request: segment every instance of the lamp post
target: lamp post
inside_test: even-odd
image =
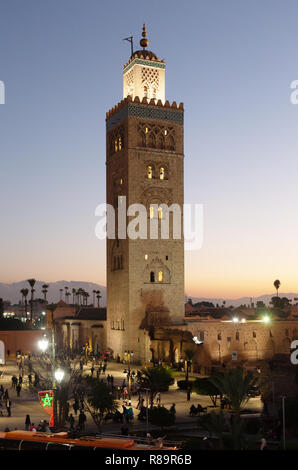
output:
[[[129,397],[129,401],[131,398],[131,371],[130,366],[131,362],[131,358],[133,355],[134,354],[133,351],[128,351],[124,353],[127,353],[128,361],[128,381],[129,389],[128,393]]]

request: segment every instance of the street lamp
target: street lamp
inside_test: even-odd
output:
[[[56,381],[59,383],[63,380],[65,372],[61,369],[57,369],[54,374]]]
[[[48,347],[49,342],[48,341],[46,338],[44,338],[39,341],[38,340],[38,345],[42,352],[45,352]]]

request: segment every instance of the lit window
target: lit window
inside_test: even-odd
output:
[[[145,260],[148,260],[148,254],[145,254]]]
[[[119,152],[122,148],[122,140],[121,135],[118,140],[118,144]]]
[[[164,180],[165,176],[165,170],[162,166],[160,169],[160,179],[163,180]]]
[[[120,181],[120,185],[124,184],[123,183],[123,179],[121,177]]]
[[[148,127],[145,128],[145,133],[148,133],[149,131]]]
[[[163,214],[162,213],[162,209],[160,206],[158,209],[158,218],[161,219],[162,219]]]
[[[165,137],[167,134],[167,130],[165,130],[164,133]]]
[[[163,272],[161,271],[159,271],[158,276],[158,281],[161,282],[163,281]]]
[[[154,207],[150,206],[150,219],[153,219],[154,217]]]
[[[118,150],[118,142],[116,138],[114,142],[114,147],[116,153]]]
[[[148,179],[152,179],[153,175],[153,173],[152,166],[148,166],[147,169],[147,177]]]

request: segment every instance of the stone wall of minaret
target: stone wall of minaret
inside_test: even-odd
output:
[[[156,223],[160,226],[165,213],[151,214],[149,208],[151,204],[178,204],[181,211],[180,223],[183,228],[183,212],[184,192],[183,171],[184,165],[183,130],[184,112],[182,104],[170,103],[165,100],[164,91],[164,63],[149,51],[137,51],[124,68],[124,99],[108,112],[106,118],[107,142],[106,154],[107,188],[107,203],[112,204],[116,211],[116,218],[125,203],[127,207],[133,204],[143,204],[147,209],[148,239],[107,239],[107,345],[113,349],[115,356],[125,357],[125,351],[134,352],[130,359],[136,362],[146,362],[151,358],[150,341],[154,328],[183,323],[184,317],[184,250],[183,229],[179,240],[173,237],[172,222],[174,217],[170,214],[170,230],[168,239],[156,239],[149,239],[150,217],[157,216]],[[159,87],[154,91],[160,93],[159,97],[142,96],[142,89],[135,86],[141,84],[141,78],[135,83],[132,93],[126,93],[128,66],[137,74],[144,75],[144,69],[150,69],[150,76],[158,80]],[[135,217],[127,217],[127,224]],[[141,94],[141,98],[136,93]]]

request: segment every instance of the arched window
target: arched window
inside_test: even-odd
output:
[[[144,86],[144,97],[148,98],[148,87],[146,86]]]
[[[160,221],[163,217],[162,207],[159,207],[158,210],[158,219],[160,219]]]
[[[153,98],[156,99],[156,88],[153,88]]]
[[[161,282],[163,281],[163,273],[164,272],[160,271],[158,273],[158,281]]]
[[[118,147],[119,151],[121,151],[123,147],[123,137],[121,136],[119,136],[118,141]]]
[[[149,145],[151,148],[155,148],[156,146],[156,139],[153,133],[151,133],[149,139]]]
[[[150,219],[153,219],[154,217],[154,207],[150,206]]]
[[[162,167],[160,169],[160,180],[164,180],[165,178],[165,169],[166,168]]]
[[[153,283],[155,282],[155,275],[153,271],[151,271],[150,274],[150,282]]]
[[[161,134],[158,138],[158,148],[160,149],[164,149],[165,147],[165,140],[163,136]]]
[[[146,147],[146,136],[144,132],[140,132],[140,146],[145,147]]]
[[[175,142],[173,136],[170,136],[169,139],[169,149],[173,151],[175,150]]]
[[[152,179],[153,175],[153,168],[150,164],[147,168],[147,177],[148,179]]]

